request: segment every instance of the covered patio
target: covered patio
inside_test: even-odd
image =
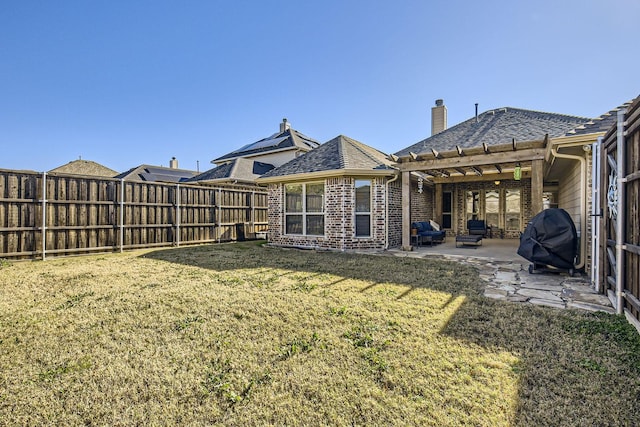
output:
[[[543,185],[545,148],[548,142],[548,136],[541,140],[518,142],[512,139],[512,143],[463,149],[459,147],[451,151],[439,152],[434,149],[417,154],[412,152],[398,159],[398,166],[402,174],[402,245],[405,250],[411,250],[410,228],[413,221],[434,219],[452,237],[468,233],[467,220],[484,220],[491,229],[493,237],[517,239],[531,217],[543,209]]]
[[[515,266],[520,265],[522,270],[526,270],[529,263],[526,259],[518,255],[517,251],[519,244],[518,239],[482,238],[482,245],[456,245],[455,237],[447,237],[444,243],[429,245],[429,244],[414,246],[412,250],[418,254],[424,255],[468,258],[470,257],[484,259],[489,262],[494,261],[502,263],[511,263]]]

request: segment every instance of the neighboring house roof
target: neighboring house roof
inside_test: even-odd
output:
[[[288,149],[299,149],[303,151],[308,151],[320,146],[319,142],[293,129],[283,126],[285,129],[270,136],[242,147],[232,152],[213,160],[212,163],[216,163],[241,157],[248,157],[260,154],[277,151],[282,151]],[[283,124],[287,125],[286,120]]]
[[[566,136],[583,135],[597,133],[606,133],[617,121],[617,115],[618,111],[631,105],[633,100],[624,103],[618,107],[611,110],[598,117],[591,120],[573,129],[566,133]]]
[[[202,173],[187,180],[189,182],[218,182],[222,181],[229,182],[236,181],[244,183],[254,183],[256,178],[273,169],[273,165],[244,158],[237,158],[230,162],[214,168]]]
[[[194,171],[174,168],[146,165],[140,165],[118,175],[114,178],[136,181],[155,182],[168,182],[173,183],[184,182],[198,174]]]
[[[109,177],[113,177],[118,174],[118,172],[93,161],[85,160],[79,159],[81,160],[76,160],[50,170],[51,173],[59,173],[88,176]]]
[[[347,172],[351,174],[359,173],[373,175],[381,174],[386,176],[395,172],[394,163],[383,153],[354,139],[341,135],[331,140],[287,163],[268,172],[258,179],[258,182],[274,182],[279,178],[312,174],[321,175],[338,174]]]
[[[561,136],[580,125],[588,123],[590,119],[581,117],[507,107],[494,110],[487,111],[473,118],[467,120],[395,153],[398,156],[405,156],[412,152],[417,154],[429,150],[446,151],[455,150],[456,146],[462,148],[476,147],[485,144],[489,146],[493,145],[510,143],[513,138],[517,141],[530,141],[543,139],[547,134],[551,137]]]

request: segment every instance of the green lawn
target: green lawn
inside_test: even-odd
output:
[[[266,248],[251,242],[13,263],[0,262],[0,425],[410,425],[432,426],[640,425],[640,337],[623,317],[512,304],[483,298],[477,271],[467,266],[445,261]]]

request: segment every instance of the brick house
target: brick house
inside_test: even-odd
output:
[[[491,227],[491,237],[517,239],[532,217],[546,207],[561,207],[569,212],[581,237],[579,268],[589,265],[592,226],[587,219],[591,214],[591,148],[615,120],[615,109],[595,119],[507,107],[484,112],[450,128],[446,124],[446,107],[439,99],[432,111],[432,136],[389,156],[350,138],[340,136],[262,176],[256,182],[269,186],[269,239],[272,244],[302,247],[344,250],[359,249],[383,249],[400,246],[411,250],[410,223],[417,221],[435,220],[450,235],[466,234],[468,219],[482,219]]]
[[[274,245],[321,249],[345,250],[364,249],[382,249],[401,245],[401,186],[398,180],[398,171],[386,154],[355,140],[341,135],[302,156],[268,172],[255,182],[268,186],[269,212],[268,242]]]

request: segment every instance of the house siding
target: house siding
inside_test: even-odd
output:
[[[284,183],[270,184],[268,188],[269,206],[269,230],[268,235],[269,243],[273,245],[320,249],[348,250],[363,249],[376,249],[381,250],[385,248],[387,227],[387,218],[389,221],[389,246],[399,246],[401,239],[401,186],[395,182],[389,185],[389,219],[386,212],[387,195],[386,186],[387,178],[372,178],[371,236],[365,237],[355,237],[355,177],[336,177],[325,180],[325,236],[287,235],[283,233],[284,225]],[[363,176],[356,179],[368,179]]]
[[[577,232],[581,239],[584,238],[586,244],[584,257],[586,266],[591,265],[592,226],[590,218],[586,217],[586,230],[581,229],[582,218],[581,205],[581,197],[580,193],[581,187],[581,179],[580,175],[581,171],[580,163],[577,161],[573,161],[571,168],[566,169],[565,173],[559,179],[558,200],[558,207],[563,209],[569,213],[574,222]],[[590,214],[592,207],[592,195],[591,191],[592,185],[592,160],[590,155],[586,155],[587,188],[585,212]],[[584,267],[588,270],[590,267]]]
[[[578,233],[581,233],[580,226],[581,221],[580,198],[580,190],[581,186],[580,177],[580,170],[581,170],[579,162],[575,161],[571,163],[571,167],[566,169],[565,174],[559,178],[559,182],[563,185],[559,185],[558,198],[558,207],[566,210],[574,221]]]

